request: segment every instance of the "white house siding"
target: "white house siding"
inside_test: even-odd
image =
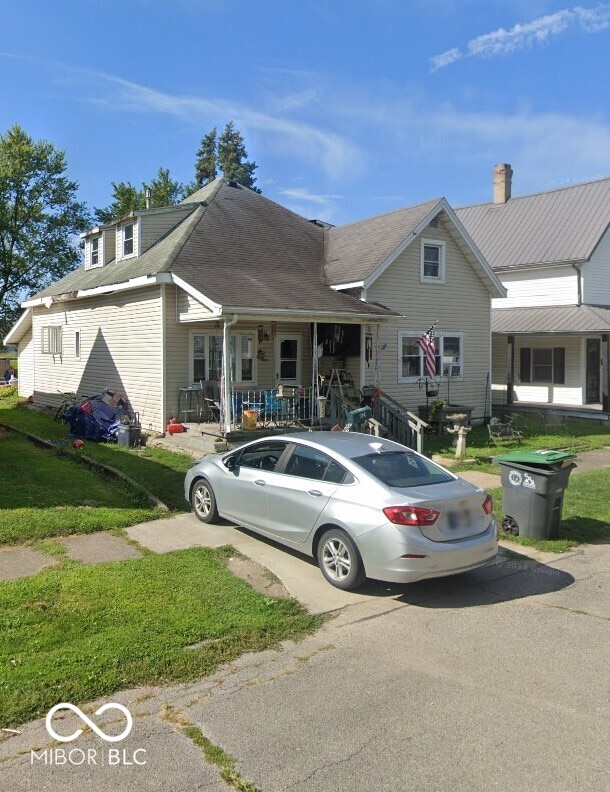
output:
[[[506,336],[492,336],[492,391],[497,391],[502,394],[506,394],[506,387],[510,374],[510,362],[508,356],[508,345]],[[504,397],[500,397],[500,402]]]
[[[515,403],[519,402],[576,406],[584,405],[584,374],[582,366],[583,355],[582,350],[582,338],[575,336],[515,336],[515,373],[514,396]],[[521,384],[519,374],[520,349],[524,347],[537,348],[546,348],[561,347],[565,348],[565,384],[539,383],[531,383]],[[499,338],[498,343],[503,343]]]
[[[571,266],[564,266],[512,273],[504,272],[499,274],[500,278],[508,293],[506,298],[497,298],[492,301],[493,307],[502,308],[531,307],[561,305],[575,305],[578,301],[578,283],[576,271]]]
[[[18,377],[18,392],[21,397],[27,398],[34,395],[34,348],[32,332],[30,328],[24,335],[18,343],[18,358],[19,362]]]
[[[176,314],[179,322],[190,322],[199,321],[211,317],[211,312],[209,309],[180,288],[177,293],[177,299]]]
[[[376,302],[401,313],[404,317],[379,325],[379,344],[386,347],[380,351],[380,387],[387,394],[411,410],[426,402],[426,393],[415,383],[399,383],[398,333],[402,331],[420,335],[438,320],[436,328],[438,334],[463,336],[463,376],[453,378],[441,377],[439,397],[449,398],[452,403],[473,406],[473,417],[483,417],[486,402],[489,398],[487,380],[490,364],[490,296],[488,288],[441,222],[438,228],[428,228],[421,235],[427,239],[445,242],[445,283],[421,283],[420,278],[421,245],[419,237],[396,259],[367,291],[367,302]],[[366,369],[367,384],[374,384],[375,368],[373,362]],[[374,345],[377,345],[377,336],[374,330]]]
[[[607,275],[610,271],[610,230],[605,233],[590,259],[582,267],[582,302],[597,305],[610,305],[610,279]]]
[[[53,405],[59,402],[59,392],[76,392],[83,395],[94,395],[109,387],[125,394],[134,410],[138,412],[144,427],[158,430],[161,426],[161,386],[162,380],[161,303],[159,287],[152,287],[53,305],[48,309],[35,308],[33,318],[35,397],[37,401]],[[59,324],[62,328],[62,355],[41,354],[42,327]],[[76,331],[80,331],[80,357],[75,356]]]
[[[179,321],[179,305],[185,305],[184,291],[172,286],[166,286],[165,326],[165,362],[166,417],[178,414],[178,388],[191,385],[192,371],[191,365],[192,335],[197,334],[208,334],[223,335],[224,318],[196,323]],[[254,380],[253,384],[239,383],[233,386],[240,391],[269,389],[276,387],[275,336],[282,334],[295,334],[301,338],[301,385],[308,388],[311,383],[312,369],[310,343],[310,325],[306,322],[291,323],[283,321],[272,322],[262,316],[258,321],[239,321],[229,329],[231,334],[250,334],[254,337],[255,353],[261,347],[265,360],[256,360],[254,366]],[[258,329],[261,325],[263,336],[268,335],[259,346],[258,337]]]

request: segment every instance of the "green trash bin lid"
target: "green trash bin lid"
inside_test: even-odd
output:
[[[575,458],[575,454],[569,452],[552,450],[518,450],[496,457],[497,462],[513,462],[519,464],[535,466],[555,467],[560,467]]]

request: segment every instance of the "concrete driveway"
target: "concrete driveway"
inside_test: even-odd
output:
[[[189,724],[235,759],[237,774],[262,792],[295,791],[361,792],[517,789],[562,792],[607,790],[610,775],[608,697],[610,643],[609,544],[589,545],[569,555],[532,558],[503,555],[496,564],[464,575],[402,587],[369,583],[357,595],[340,592],[327,585],[314,565],[229,526],[203,527],[189,514],[174,521],[170,537],[162,520],[156,533],[138,534],[137,539],[158,552],[191,543],[243,544],[253,557],[260,553],[293,593],[299,591],[310,608],[334,611],[322,630],[301,642],[240,659],[197,684],[125,691],[110,698],[127,706],[135,719],[132,732],[118,747],[127,763],[59,764],[31,759],[31,748],[57,747],[45,730],[44,719],[28,723],[0,743],[3,788],[13,790],[172,792],[229,789],[217,771],[180,727]],[[101,752],[108,747],[90,730],[68,746]],[[93,719],[108,732],[118,728],[109,712]],[[83,725],[76,716],[66,714],[65,734]],[[108,698],[86,708],[91,713]],[[128,763],[136,755],[147,764]]]

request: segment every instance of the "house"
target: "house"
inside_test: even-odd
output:
[[[270,390],[295,385],[309,417],[315,417],[321,381],[357,395],[364,386],[377,386],[402,405],[415,408],[422,400],[423,356],[416,339],[437,321],[437,372],[442,396],[450,391],[451,400],[472,405],[474,415],[483,416],[489,404],[491,298],[503,296],[505,290],[444,198],[341,227],[308,220],[227,178],[217,179],[172,208],[141,210],[85,233],[83,266],[23,303],[23,314],[6,339],[19,347],[20,395],[33,395],[37,403],[57,404],[60,392],[99,393],[105,386],[124,394],[146,429],[163,432],[170,416],[181,418],[190,384],[220,381],[223,431],[240,421],[246,405],[262,414]]]
[[[492,346],[494,399],[499,404],[560,408],[568,414],[609,418],[610,376],[609,353],[610,319],[610,177],[531,195],[511,197],[512,168],[504,163],[494,169],[494,202],[456,209],[456,214],[508,291],[504,300],[493,299]]]

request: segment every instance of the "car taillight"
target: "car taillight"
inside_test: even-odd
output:
[[[402,525],[415,526],[429,526],[434,524],[439,516],[439,512],[422,507],[403,505],[383,508],[383,512],[391,523]]]
[[[483,504],[483,508],[486,514],[491,514],[493,510],[493,504],[492,497],[488,494]]]

